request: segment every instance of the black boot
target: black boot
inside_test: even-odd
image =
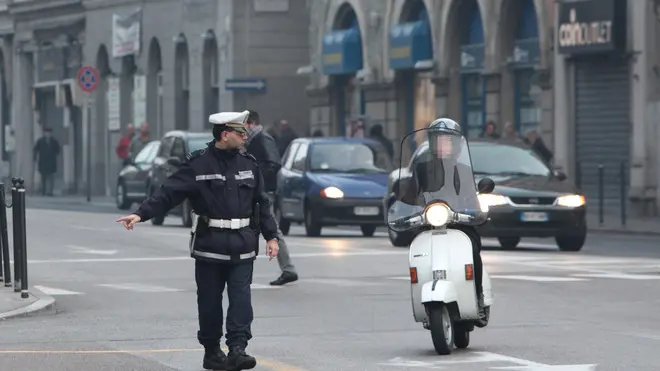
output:
[[[277,286],[285,285],[285,284],[297,281],[299,279],[298,278],[297,274],[289,272],[283,272],[280,277],[279,277],[275,280],[271,282],[270,281],[270,285]]]
[[[227,358],[226,367],[226,371],[234,371],[252,369],[256,366],[257,363],[255,358],[247,354],[246,353],[243,347],[231,347]]]
[[[204,355],[203,362],[203,368],[207,370],[222,371],[226,370],[227,355],[222,351],[219,346],[214,348],[207,348]]]

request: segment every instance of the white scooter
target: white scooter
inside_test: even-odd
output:
[[[485,327],[488,323],[493,298],[490,278],[484,268],[482,276],[485,316],[479,316],[472,248],[472,241],[467,234],[459,230],[446,228],[450,224],[479,225],[487,221],[487,205],[480,205],[477,193],[487,194],[493,191],[494,183],[490,178],[483,178],[475,188],[471,167],[466,166],[461,178],[469,178],[469,182],[462,182],[462,192],[455,191],[456,187],[451,182],[444,182],[432,192],[427,192],[413,202],[395,201],[388,211],[388,227],[397,232],[418,231],[410,246],[409,259],[412,304],[415,321],[423,323],[424,328],[430,330],[436,352],[441,355],[451,354],[454,346],[458,348],[465,348],[469,346],[471,332],[477,327]],[[400,180],[402,187],[410,187],[410,180]],[[472,197],[456,197],[459,193],[463,194],[472,193]],[[465,163],[470,165],[469,156]],[[447,177],[453,176],[449,170]],[[453,169],[454,165],[445,165]],[[405,181],[409,184],[404,186]]]

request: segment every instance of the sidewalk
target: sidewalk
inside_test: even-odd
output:
[[[0,282],[0,321],[5,320],[9,318],[21,316],[26,316],[34,313],[52,308],[55,304],[55,300],[52,296],[47,295],[33,287],[32,286],[29,290],[30,297],[22,300],[20,292],[14,292],[13,287],[4,287],[4,282]]]
[[[599,215],[596,213],[589,213],[587,217],[587,221],[589,232],[602,233],[642,234],[651,235],[660,235],[660,217],[647,217],[643,218],[631,217],[627,217],[625,226],[621,224],[621,219],[620,215],[608,214],[604,214],[604,222],[601,226],[599,219]]]

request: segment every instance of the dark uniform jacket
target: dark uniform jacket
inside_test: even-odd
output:
[[[208,148],[193,152],[177,171],[165,181],[163,185],[149,198],[145,200],[135,213],[144,221],[165,213],[188,198],[195,214],[212,219],[252,218],[255,202],[259,203],[258,215],[259,227],[265,239],[270,240],[277,237],[277,225],[270,212],[270,204],[268,196],[264,191],[264,182],[256,159],[245,152],[236,150],[219,150],[211,142]],[[190,243],[191,256],[196,259],[214,261],[241,261],[250,260],[256,257],[259,244],[256,232],[250,226],[237,230],[212,228],[200,228],[201,219]]]
[[[261,131],[255,135],[245,149],[256,158],[260,166],[265,183],[265,192],[275,192],[277,185],[277,174],[281,166],[281,159],[277,144],[272,136],[265,131]]]

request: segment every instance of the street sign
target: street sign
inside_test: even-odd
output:
[[[94,91],[98,85],[100,78],[98,71],[94,67],[88,66],[84,66],[79,69],[78,74],[78,84],[83,91],[90,93]]]
[[[225,80],[225,89],[233,91],[262,91],[266,89],[267,84],[265,79],[251,78],[245,78],[241,79],[229,79]]]

